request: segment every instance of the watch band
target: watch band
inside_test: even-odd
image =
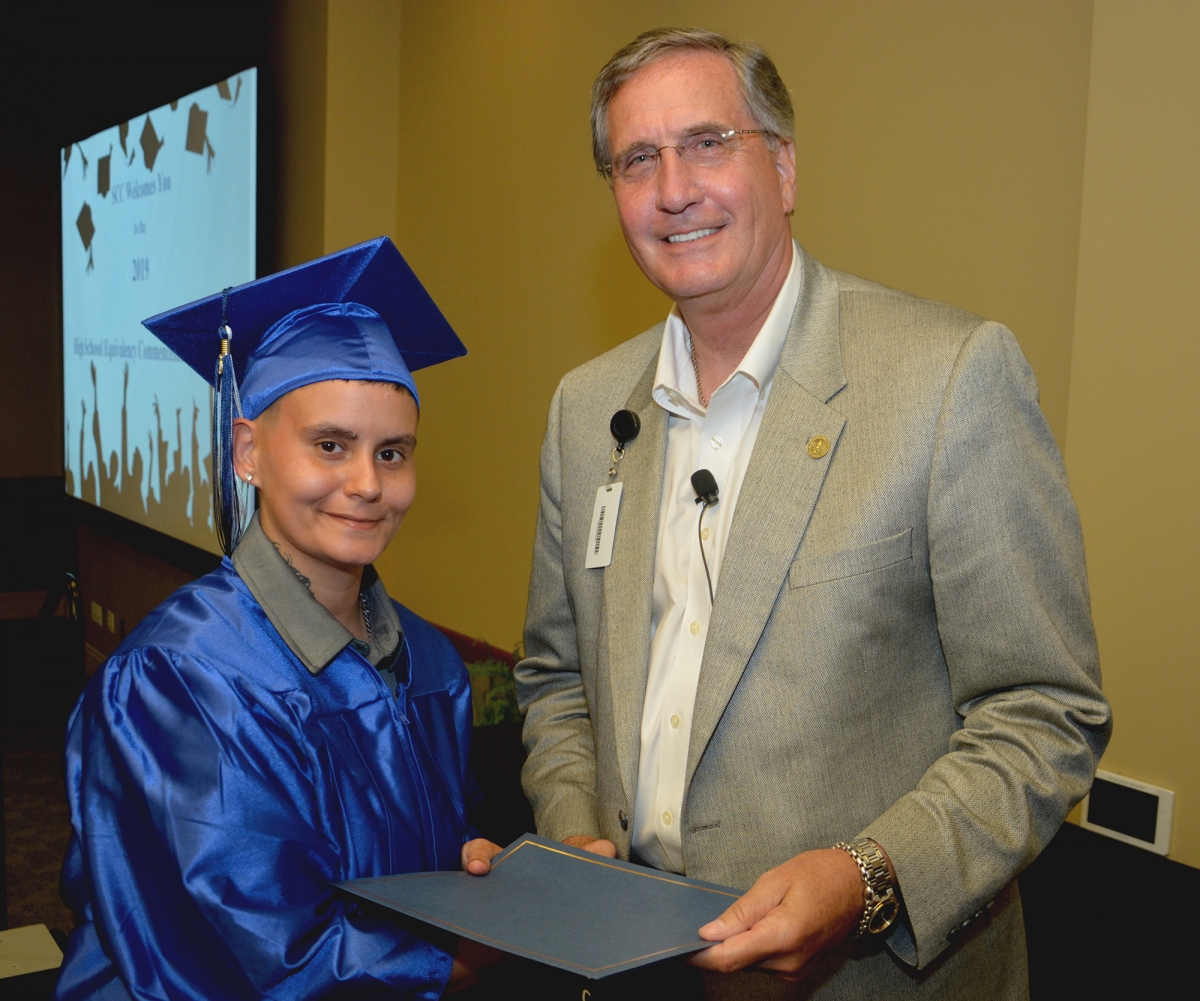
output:
[[[833,847],[847,852],[857,864],[864,882],[864,908],[853,937],[858,938],[867,933],[880,934],[893,924],[899,913],[900,905],[895,886],[891,878],[887,859],[879,845],[871,839],[865,838],[849,842],[838,842]]]

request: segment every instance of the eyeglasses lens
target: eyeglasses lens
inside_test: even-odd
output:
[[[639,149],[628,154],[614,165],[614,173],[624,181],[635,182],[649,178],[656,170],[662,157],[670,150],[674,150],[687,165],[698,167],[715,167],[729,159],[732,153],[731,139],[715,133],[706,133],[689,137],[679,146],[667,146],[660,149]]]

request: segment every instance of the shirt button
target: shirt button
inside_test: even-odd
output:
[[[703,540],[707,540],[710,535],[710,528],[706,527],[702,529],[701,535]]]
[[[715,436],[710,439],[710,444],[713,449],[716,450],[721,448],[723,444],[723,439],[719,436]]]
[[[700,625],[698,621],[693,621],[690,626],[690,631],[692,635],[697,635],[700,629]]]
[[[681,723],[681,717],[677,714],[671,716],[669,721],[672,728],[678,728]]]
[[[670,811],[663,811],[662,818],[663,822],[665,826],[670,826],[672,822],[672,815]]]

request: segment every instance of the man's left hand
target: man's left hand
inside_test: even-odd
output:
[[[854,930],[864,910],[864,886],[860,870],[850,855],[839,848],[808,851],[763,874],[751,889],[714,921],[699,929],[701,938],[720,943],[695,954],[690,961],[695,966],[723,973],[751,967],[769,971],[786,980],[799,980],[810,961],[841,942]]]

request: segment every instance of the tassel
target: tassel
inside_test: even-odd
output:
[[[243,414],[230,345],[233,333],[226,316],[229,287],[222,291],[222,324],[218,331],[221,341],[220,352],[216,363],[212,436],[214,525],[223,553],[228,556],[235,550],[253,512],[248,486],[237,479],[233,464],[233,419]]]

